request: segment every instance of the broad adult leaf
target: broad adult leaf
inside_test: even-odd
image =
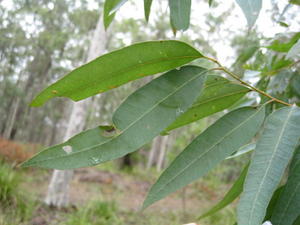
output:
[[[25,166],[33,166],[60,169],[67,169],[83,167],[94,165],[110,160],[118,158],[136,150],[150,141],[161,132],[182,113],[189,108],[198,96],[206,78],[205,74],[207,70],[199,67],[192,66],[188,66],[180,69],[171,71],[152,81],[135,92],[126,99],[117,110],[114,116],[114,121],[117,127],[116,135],[111,135],[108,128],[103,134],[103,129],[96,128],[91,130],[86,131],[72,138],[68,141],[62,144],[48,148],[29,160],[22,165]]]
[[[293,107],[285,107],[278,110],[268,116],[265,127],[261,136],[257,143],[246,180],[243,193],[238,208],[238,223],[244,225],[260,225],[263,221],[268,204],[272,196],[280,181],[286,167],[292,155],[300,137],[300,109],[295,106]]]
[[[199,217],[199,219],[209,216],[215,213],[224,208],[231,203],[242,193],[243,189],[244,182],[245,180],[249,165],[247,165],[243,170],[240,175],[231,188],[220,202],[218,203],[207,212]]]
[[[172,27],[176,30],[184,30],[188,29],[190,22],[191,2],[191,0],[169,0],[170,15],[171,23]]]
[[[151,10],[152,0],[144,0],[144,8],[145,18],[147,22],[149,19],[150,12]]]
[[[214,75],[210,75],[207,79],[204,89],[203,93],[188,111],[182,115],[165,130],[168,131],[193,122],[213,114],[221,111],[231,106],[240,99],[247,93],[251,90],[243,86],[234,83],[222,77]]]
[[[255,23],[256,21],[262,6],[262,0],[236,0],[236,1],[242,10],[247,20],[249,28],[250,27],[252,27]]]
[[[300,214],[300,161],[299,157],[300,153],[300,149],[299,147],[296,153],[296,158],[294,158],[289,176],[284,188],[280,195],[273,212],[271,218],[271,222],[276,225],[293,225],[294,222]]]
[[[104,24],[105,28],[109,28],[108,27],[114,18],[115,16],[116,11],[126,2],[129,0],[106,0],[104,4],[103,17]]]
[[[144,203],[144,208],[155,202],[204,175],[217,165],[220,162],[242,146],[250,141],[259,129],[264,119],[264,108],[262,107],[258,109],[251,107],[245,107],[233,111],[220,118],[220,119],[207,129],[196,138],[192,142],[171,164],[164,172],[153,186],[150,191]]]
[[[136,79],[173,69],[203,56],[196,50],[185,43],[171,40],[172,41],[154,41],[139,43],[104,55],[74,70],[61,79],[42,91],[32,102],[32,106],[39,106],[43,104],[48,100],[54,97],[68,97],[75,101],[77,101],[89,97],[116,87]]]

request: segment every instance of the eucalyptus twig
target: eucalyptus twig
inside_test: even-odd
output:
[[[230,71],[223,66],[222,65],[219,61],[213,58],[208,57],[204,56],[207,59],[217,64],[219,67],[212,69],[215,70],[219,70],[224,72],[233,78],[238,81],[245,86],[246,86],[255,91],[269,98],[273,101],[277,102],[284,105],[291,106],[293,105],[286,102],[276,98],[261,90],[253,86],[240,78],[239,77],[239,76]]]

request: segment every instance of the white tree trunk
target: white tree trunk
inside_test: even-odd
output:
[[[164,166],[166,153],[168,145],[168,136],[162,136],[161,139],[162,139],[159,151],[159,154],[156,167],[157,171],[161,171],[162,170]]]
[[[147,165],[147,169],[149,169],[153,166],[156,165],[157,170],[160,171],[163,167],[164,162],[168,143],[168,136],[159,136],[155,138],[152,143],[151,150],[150,149]]]
[[[69,189],[73,174],[73,170],[54,170],[48,189],[48,192],[45,201],[46,204],[60,208],[61,207],[66,207],[69,203]],[[85,125],[87,114],[87,108],[90,104],[90,98],[79,102],[73,103],[73,107],[68,124],[68,127],[64,137],[64,141],[68,140],[72,136],[77,133],[82,131]],[[97,26],[91,39],[89,51],[87,57],[87,62],[92,60],[102,54],[103,54],[106,48],[107,40],[107,35],[103,26],[102,14],[100,15]]]

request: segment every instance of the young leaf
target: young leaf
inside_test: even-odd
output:
[[[214,75],[209,75],[205,84],[203,93],[188,111],[176,119],[166,130],[167,131],[180,127],[198,120],[213,114],[221,111],[231,106],[240,99],[247,93],[251,90],[241,85],[235,84],[228,80],[222,77]]]
[[[198,219],[202,219],[203,218],[211,215],[215,213],[224,208],[231,203],[242,193],[243,189],[243,187],[246,176],[248,170],[249,164],[243,169],[243,170],[240,175],[231,188],[224,197],[223,199],[207,212],[199,217]]]
[[[191,1],[192,0],[169,0],[170,15],[171,23],[173,29],[178,30],[187,30],[189,26],[190,21]]]
[[[106,0],[104,4],[103,16],[104,26],[107,29],[114,18],[116,12],[124,3],[128,1],[129,0]]]
[[[236,1],[242,10],[247,20],[249,28],[250,27],[252,27],[255,23],[256,21],[262,6],[262,0],[236,0]]]
[[[300,109],[295,106],[291,107],[285,107],[280,109],[269,115],[262,135],[257,143],[246,180],[243,193],[238,208],[238,218],[239,224],[246,225],[260,225],[263,221],[267,207],[273,193],[278,185],[286,167],[298,142],[300,135]]]
[[[144,0],[144,8],[145,18],[147,22],[148,22],[151,9],[152,1],[153,0]]]
[[[114,121],[118,129],[115,135],[107,135],[110,130],[106,130],[105,134],[97,128],[87,131],[75,136],[65,143],[51,147],[41,152],[23,164],[23,166],[33,166],[60,169],[69,169],[90,166],[121,157],[136,150],[150,141],[159,134],[182,113],[188,109],[199,95],[199,90],[201,90],[206,78],[205,74],[208,70],[194,66],[188,66],[180,69],[171,71],[152,81],[135,92],[126,99],[117,110],[114,116]]]
[[[39,106],[43,104],[48,100],[54,97],[68,97],[75,101],[78,101],[116,87],[136,79],[173,69],[201,57],[203,55],[190,46],[183,42],[170,40],[172,41],[153,41],[140,43],[103,55],[88,63],[74,70],[61,79],[42,91],[33,101],[30,105],[35,106]]]
[[[163,173],[158,180],[152,187],[144,203],[144,208],[161,199],[167,195],[175,191],[204,175],[208,172],[220,162],[242,146],[250,141],[259,129],[264,119],[264,107],[257,109],[250,107],[245,107],[232,111],[221,118],[197,137],[183,151],[171,164]]]
[[[300,159],[296,156],[291,168],[288,179],[283,190],[280,195],[272,214],[271,221],[273,224],[280,225],[293,225],[293,223],[297,218],[300,214],[300,173]],[[296,154],[300,156],[300,147]]]

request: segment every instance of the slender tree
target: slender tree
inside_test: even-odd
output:
[[[73,174],[73,170],[54,170],[48,189],[47,195],[45,199],[45,203],[52,206],[59,207],[66,207],[69,203],[69,192],[70,184]],[[91,103],[90,99],[89,99],[78,102],[73,102],[72,109],[69,120],[67,130],[64,137],[65,142],[67,140],[75,134],[83,130],[86,121],[87,115],[87,109]],[[96,28],[93,35],[91,39],[89,51],[87,57],[87,62],[91,61],[100,55],[103,54],[106,48],[107,38],[107,34],[104,28],[103,24],[102,15],[100,15]],[[68,149],[65,150],[68,151]]]

